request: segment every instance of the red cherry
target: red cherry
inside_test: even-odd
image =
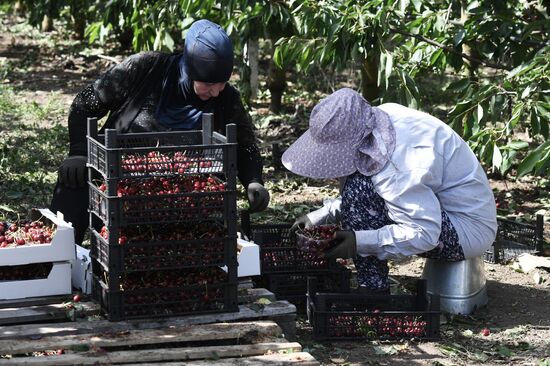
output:
[[[81,298],[79,294],[75,294],[73,297],[73,302],[80,302]]]
[[[118,241],[119,243],[119,245],[123,245],[127,243],[128,239],[126,236],[121,236]]]
[[[490,330],[488,328],[484,328],[481,330],[481,334],[484,336],[489,336],[490,334]]]

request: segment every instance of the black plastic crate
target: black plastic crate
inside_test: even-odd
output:
[[[544,222],[543,215],[537,215],[535,225],[513,221],[512,220],[497,218],[498,227],[496,239],[491,248],[485,254],[485,261],[492,263],[504,263],[512,260],[522,253],[528,253],[535,254],[541,252],[543,248]]]
[[[141,271],[149,269],[168,269],[187,268],[207,266],[222,266],[228,263],[236,263],[237,244],[236,235],[229,236],[226,228],[214,222],[196,222],[192,223],[153,225],[123,227],[118,234],[112,236],[119,239],[110,245],[108,229],[104,226],[100,231],[92,230],[91,239],[91,256],[101,263],[105,270],[125,272],[132,271]]]
[[[157,271],[137,272],[120,275],[120,281],[112,281],[113,276],[99,270],[98,264],[93,261],[94,272],[92,286],[92,296],[101,306],[102,310],[110,321],[158,317],[227,312],[238,312],[236,277],[229,272],[236,272],[236,265],[225,275],[222,269],[218,267],[205,267],[195,270],[172,272],[174,271]],[[163,278],[169,279],[170,283],[160,280]],[[131,278],[131,286],[127,283]]]
[[[203,129],[191,131],[132,133],[119,134],[116,130],[109,129],[103,134],[97,134],[97,119],[88,119],[88,166],[95,169],[106,179],[139,177],[178,174],[221,174],[228,178],[228,183],[233,190],[237,167],[236,160],[236,125],[231,124],[226,127],[226,136],[212,132],[212,115],[203,113]]]
[[[356,339],[398,341],[403,339],[426,340],[439,340],[440,316],[439,295],[429,295],[426,290],[426,280],[417,281],[417,295],[371,295],[351,293],[318,293],[315,278],[309,278],[308,283],[308,290],[307,305],[308,319],[313,328],[313,335],[316,340],[358,340]]]
[[[316,278],[319,291],[328,292],[350,292],[350,286],[351,270],[343,266],[339,265],[332,268],[328,269],[305,272],[277,273],[263,275],[259,282],[265,287],[276,295],[277,299],[286,300],[296,305],[299,311],[305,311],[307,299],[307,285],[308,277],[312,277]]]
[[[290,237],[290,231],[291,224],[264,224],[260,225],[250,225],[250,237],[254,242],[260,246],[260,252],[261,270],[262,274],[289,272],[298,272],[296,271],[308,272],[315,270],[327,269],[330,267],[328,261],[318,256],[303,252],[297,249],[296,244]]]
[[[173,222],[183,222],[187,221],[216,219],[234,222],[236,227],[237,214],[236,209],[236,190],[230,190],[219,192],[191,192],[145,196],[109,196],[93,183],[89,183],[89,206],[91,211],[104,221],[106,225],[111,226],[115,225],[119,226]]]

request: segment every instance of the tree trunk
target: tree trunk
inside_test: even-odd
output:
[[[14,5],[14,10],[15,14],[22,16],[24,16],[26,9],[25,5],[21,0],[17,0]]]
[[[268,75],[267,86],[270,91],[271,95],[270,106],[270,111],[276,114],[280,113],[282,104],[282,98],[283,94],[286,84],[286,73],[284,69],[280,68],[271,59],[269,66]]]
[[[49,32],[53,31],[53,20],[51,16],[47,14],[44,14],[43,19],[41,25],[41,31],[44,32]]]
[[[283,94],[286,86],[286,71],[284,67],[280,68],[275,64],[274,59],[274,52],[272,52],[271,59],[269,63],[268,72],[267,83],[267,87],[270,91],[271,95],[270,106],[270,111],[275,114],[281,113],[282,99]],[[272,39],[271,42],[273,50],[274,51],[276,40]]]
[[[480,64],[469,60],[464,60],[467,66],[470,78],[471,80],[477,80],[477,71]],[[462,52],[465,54],[478,59],[480,55],[477,52],[468,42],[464,42],[462,46]],[[469,17],[467,10],[468,2],[465,0],[461,0],[461,23],[464,24],[468,21]]]
[[[118,33],[117,38],[123,50],[129,50],[132,48],[132,44],[133,38],[134,37],[133,32],[131,28],[124,28],[126,29],[121,29]]]
[[[257,97],[259,85],[258,72],[259,67],[258,58],[258,52],[259,46],[257,37],[253,39],[249,39],[247,46],[249,67],[250,69],[250,100],[254,101]]]
[[[380,90],[378,84],[378,63],[379,55],[371,52],[365,61],[364,59],[361,69],[361,89],[363,97],[368,101],[372,103],[378,100],[380,96]]]
[[[45,12],[43,16],[43,17],[41,25],[41,31],[44,32],[50,32],[54,30],[53,21],[55,14],[55,10],[54,6],[57,5],[52,1],[48,1],[44,10]]]
[[[84,39],[86,24],[86,17],[84,4],[77,4],[79,3],[71,5],[71,16],[73,24],[73,30],[75,34],[76,39],[80,40]]]

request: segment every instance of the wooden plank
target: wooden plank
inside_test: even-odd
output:
[[[238,288],[239,290],[244,289],[252,289],[254,285],[252,280],[250,277],[246,277],[244,278],[240,278],[238,284]]]
[[[0,303],[0,325],[16,324],[67,319],[67,310],[62,303],[67,300],[67,296],[53,296],[47,297],[18,300],[6,300]],[[275,301],[276,299],[273,293],[265,289],[260,288],[256,289],[252,288],[247,288],[242,290],[238,298],[239,304],[246,304],[251,303],[261,298],[265,298],[271,301]],[[83,310],[78,313],[85,316],[90,315],[99,314],[100,310],[99,305],[92,302],[82,302],[78,306]]]
[[[69,322],[46,324],[26,324],[10,326],[0,326],[0,339],[7,339],[28,338],[35,339],[39,337],[54,335],[81,334],[92,333],[119,332],[140,329],[152,329],[167,328],[171,326],[178,326],[224,322],[275,318],[278,316],[291,315],[296,313],[296,309],[294,305],[286,301],[278,301],[266,305],[261,309],[254,310],[244,305],[239,305],[239,312],[202,315],[193,315],[181,317],[175,317],[152,320],[133,320],[117,322],[110,322],[106,320],[100,320],[80,322]]]
[[[250,289],[246,289],[246,292],[240,293],[238,296],[238,300],[239,304],[248,304],[262,298],[270,301],[275,302],[276,300],[275,294],[266,289],[262,288],[252,288]]]
[[[37,340],[0,340],[0,354],[21,354],[47,350],[64,349],[71,349],[76,346],[80,347],[85,346],[89,348],[142,345],[172,343],[216,341],[236,339],[240,343],[256,343],[264,341],[268,338],[271,340],[282,335],[282,329],[275,323],[271,321],[256,321],[254,322],[220,323],[204,325],[182,326],[174,326],[167,329],[141,330],[136,330],[114,333],[56,336],[45,337]]]
[[[237,365],[248,366],[290,365],[305,366],[317,366],[321,364],[310,354],[306,352],[296,352],[292,353],[280,353],[242,358],[231,358],[215,360],[204,360],[180,362],[154,363],[124,364],[127,366],[207,366],[211,365],[224,366],[233,366]]]
[[[41,305],[22,307],[8,307],[0,308],[0,325],[5,325],[23,323],[28,323],[40,321],[63,320],[68,318],[70,310],[64,303],[58,303],[57,304]],[[99,314],[100,310],[100,306],[92,302],[82,302],[78,304],[77,313],[82,316]]]
[[[4,360],[0,359],[0,365],[36,365],[45,366],[80,365],[111,364],[135,362],[148,362],[163,361],[209,359],[211,365],[218,358],[235,357],[239,357],[277,352],[297,352],[302,350],[300,343],[294,343],[268,342],[249,345],[212,346],[202,347],[178,348],[161,348],[145,350],[125,351],[108,352],[101,354],[97,352],[90,352],[74,354],[66,354],[54,356],[34,357],[14,358]]]

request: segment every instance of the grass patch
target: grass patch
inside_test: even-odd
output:
[[[8,87],[0,85],[0,152],[0,217],[6,219],[14,219],[18,216],[25,216],[30,208],[37,207],[48,207],[51,195],[57,176],[57,168],[59,164],[66,155],[68,138],[68,129],[61,121],[65,112],[63,107],[56,95],[52,94],[44,105],[40,105],[35,102],[26,102],[20,95]]]

